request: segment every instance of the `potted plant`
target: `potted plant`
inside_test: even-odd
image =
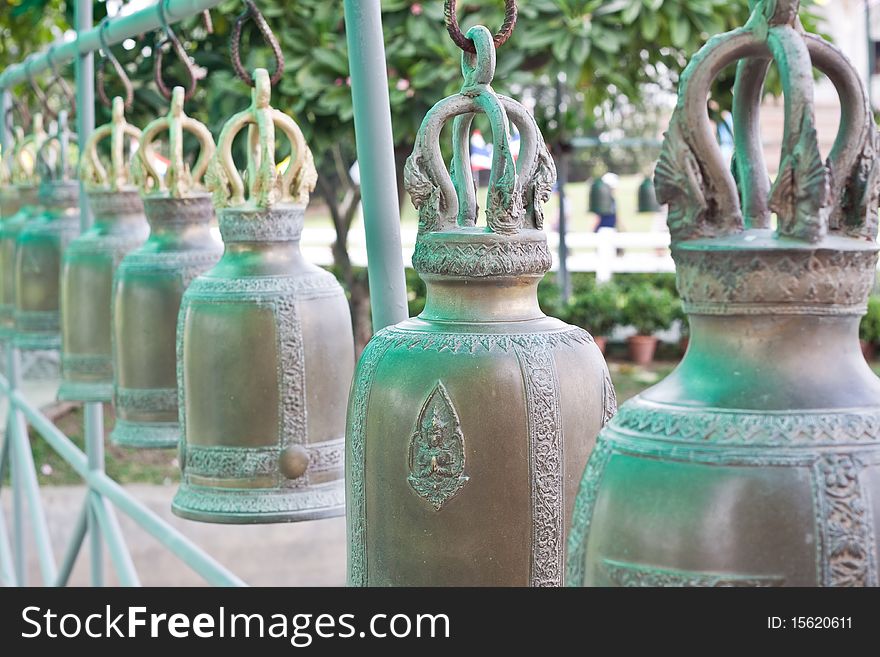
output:
[[[623,309],[623,319],[625,324],[632,325],[636,330],[636,334],[628,339],[630,359],[638,365],[646,365],[652,363],[658,340],[654,333],[658,331],[668,329],[675,319],[676,297],[666,289],[657,288],[649,284],[634,286],[627,294]]]
[[[880,341],[880,297],[871,295],[868,300],[867,312],[861,321],[859,331],[860,342],[862,350],[866,360],[870,362],[875,358],[875,348],[878,341]]]
[[[595,341],[600,350],[605,353],[608,336],[614,328],[620,324],[622,305],[621,301],[622,297],[620,289],[610,282],[595,285],[578,293],[568,305],[565,311],[565,320],[586,329],[592,334]]]

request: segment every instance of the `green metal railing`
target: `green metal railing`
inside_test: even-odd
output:
[[[10,477],[12,520],[10,528],[0,507],[0,585],[23,585],[27,584],[25,526],[28,515],[43,585],[65,586],[85,540],[89,540],[91,584],[103,586],[103,549],[105,544],[121,585],[139,586],[139,580],[115,512],[124,513],[211,584],[229,586],[245,584],[237,577],[140,502],[104,472],[104,404],[84,403],[85,452],[79,449],[53,422],[32,405],[21,390],[21,354],[11,343],[6,344],[6,377],[0,376],[0,393],[8,402],[8,415],[0,459],[0,494],[8,472]],[[362,192],[374,330],[407,318],[407,305],[399,229],[400,218],[394,176],[378,173],[394,170],[393,147],[386,67],[382,34],[380,0],[345,0],[346,33],[348,38],[358,156],[363,177]],[[28,435],[28,424],[82,477],[88,489],[60,566],[53,553]],[[94,51],[100,47],[99,29],[94,26],[91,0],[76,0],[75,11],[76,40],[49,48],[56,66],[74,60],[77,96],[77,132],[82,145],[94,129]],[[161,26],[159,3],[129,15],[108,19],[104,34],[109,46]],[[49,67],[49,56],[45,53],[28,58],[28,71],[22,63],[9,67],[0,74],[0,116],[5,116],[11,101],[10,87]],[[164,0],[168,23],[176,22],[218,5],[222,0]],[[92,223],[85,193],[80,193],[83,231]],[[10,143],[5,119],[0,126],[0,141],[4,148]]]

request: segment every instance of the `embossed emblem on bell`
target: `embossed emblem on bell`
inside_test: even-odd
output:
[[[219,264],[193,280],[182,300],[178,332],[178,357],[182,482],[173,502],[173,512],[188,519],[220,523],[253,523],[298,521],[341,515],[344,511],[343,461],[346,400],[354,366],[354,346],[350,315],[344,292],[332,274],[307,262],[299,251],[305,208],[317,178],[312,155],[295,121],[270,105],[270,81],[266,69],[255,70],[251,107],[231,118],[223,128],[206,177],[213,194],[225,250]],[[247,183],[237,171],[231,150],[234,137],[247,127]],[[283,174],[277,170],[275,158],[276,136],[290,142],[292,153]]]
[[[139,175],[146,215],[151,227],[150,239],[122,259],[115,276],[113,309],[114,401],[117,419],[111,437],[115,443],[135,447],[176,447],[179,439],[177,375],[176,370],[176,334],[180,304],[183,292],[194,278],[216,264],[223,251],[222,242],[211,232],[216,223],[211,197],[202,184],[202,178],[215,148],[212,136],[204,125],[183,113],[184,88],[173,89],[169,114],[152,122],[144,128],[140,147],[132,166],[142,169]],[[153,141],[167,132],[168,164],[163,176],[153,164],[156,159]],[[184,160],[183,139],[185,131],[195,136],[200,148],[198,157],[191,169]]]
[[[16,348],[34,350],[56,350],[60,348],[60,271],[62,254],[67,245],[79,233],[80,223],[79,198],[79,183],[71,174],[71,164],[75,165],[76,151],[70,141],[66,111],[58,114],[56,132],[45,140],[36,153],[36,168],[41,180],[38,195],[38,201],[43,210],[24,223],[16,239],[14,314],[15,331],[13,341]]]
[[[565,536],[579,477],[600,428],[616,402],[603,357],[587,332],[542,314],[537,302],[537,285],[552,263],[543,225],[542,205],[550,196],[556,169],[532,116],[521,104],[492,90],[496,51],[489,30],[478,25],[466,34],[475,43],[476,55],[465,53],[462,62],[465,81],[461,92],[440,101],[425,117],[405,169],[405,183],[420,216],[413,265],[428,287],[423,314],[378,332],[366,347],[357,368],[349,404],[346,471],[350,585],[510,585],[557,586],[563,584]],[[485,114],[492,128],[493,157],[485,225],[477,225],[478,208],[468,149],[472,121],[477,113]],[[451,120],[453,131],[452,175],[445,169],[439,147],[440,130]],[[522,135],[518,159],[511,151],[509,141],[511,121]]]
[[[145,242],[150,232],[142,201],[130,169],[130,161],[135,145],[141,138],[141,131],[125,121],[123,98],[115,97],[112,103],[112,117],[110,122],[95,129],[82,149],[80,160],[80,177],[84,184],[94,219],[92,226],[69,244],[64,254],[61,279],[62,299],[62,378],[58,399],[89,402],[110,402],[113,395],[113,372],[111,322],[112,286],[114,272],[124,256]],[[109,158],[99,154],[99,144],[109,140]]]
[[[39,180],[35,166],[37,151],[48,136],[43,127],[42,115],[38,113],[33,116],[32,130],[30,134],[16,142],[8,167],[13,194],[18,198],[18,211],[12,216],[3,215],[3,220],[0,224],[0,338],[10,340],[15,336],[15,260],[16,242],[22,227],[29,221],[41,213],[38,198]]]
[[[659,200],[670,205],[668,218],[678,285],[690,323],[690,347],[677,369],[666,379],[628,401],[602,432],[584,474],[572,521],[568,552],[568,580],[573,585],[668,586],[878,586],[878,553],[880,489],[880,382],[860,353],[857,333],[877,267],[878,135],[865,90],[854,68],[834,46],[804,31],[797,18],[798,1],[758,2],[746,26],[711,39],[686,68],[654,179]],[[785,95],[785,123],[779,172],[771,185],[757,126],[764,78],[773,59],[779,69]],[[712,80],[725,66],[740,59],[734,90],[734,123],[737,134],[733,174],[712,137],[706,106]],[[840,96],[843,117],[835,144],[824,162],[817,142],[813,104],[813,66],[829,76]]]

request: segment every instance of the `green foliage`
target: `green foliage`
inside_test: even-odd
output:
[[[607,282],[602,284],[595,284],[574,296],[572,300],[564,310],[562,318],[566,321],[586,329],[596,336],[608,336],[613,329],[621,323],[623,304],[625,299],[620,288],[612,282]]]
[[[657,331],[669,329],[675,318],[676,307],[679,303],[675,296],[666,289],[656,287],[648,283],[634,286],[626,292],[625,302],[623,308],[623,323],[634,326],[638,335],[650,335]]]
[[[859,332],[860,339],[873,344],[880,342],[880,297],[872,295],[868,300],[867,314],[862,318],[860,325]]]

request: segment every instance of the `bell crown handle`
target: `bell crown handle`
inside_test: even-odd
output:
[[[670,204],[668,220],[673,241],[733,234],[747,227],[767,225],[769,210],[777,214],[779,236],[815,243],[827,234],[834,203],[842,201],[832,193],[832,179],[848,180],[854,172],[844,169],[831,172],[831,167],[844,165],[839,147],[828,165],[822,160],[816,134],[813,98],[813,85],[810,37],[804,33],[797,16],[798,0],[762,0],[754,4],[746,26],[712,38],[691,61],[682,75],[678,101],[655,173],[658,199]],[[751,174],[743,175],[743,168],[756,164],[760,171],[762,162],[743,161],[754,149],[745,147],[755,133],[756,113],[738,114],[736,122],[739,155],[735,164],[745,200],[741,206],[736,179],[724,161],[713,135],[705,104],[713,80],[724,67],[738,60],[746,60],[740,64],[737,88],[745,97],[753,97],[767,69],[747,61],[772,59],[778,66],[783,87],[785,120],[779,174],[771,187]],[[844,122],[838,144],[850,143],[873,120],[862,115],[855,123]]]
[[[13,153],[11,168],[11,179],[14,184],[32,185],[37,183],[36,156],[38,150],[48,136],[45,130],[42,113],[35,113],[32,118],[31,133],[18,141]]]
[[[57,119],[53,133],[45,139],[36,154],[36,164],[42,183],[61,182],[70,182],[72,169],[75,169],[75,164],[78,153],[74,147],[76,140],[76,136],[71,134],[68,125],[68,114],[65,109],[58,112]]]
[[[143,194],[165,193],[174,198],[182,198],[193,192],[203,190],[202,178],[215,151],[214,140],[208,128],[200,122],[186,115],[184,111],[185,91],[183,87],[177,86],[172,91],[169,111],[167,115],[154,120],[144,128],[140,146],[133,163],[136,168],[136,175]],[[156,158],[153,141],[162,132],[168,132],[168,165],[164,176],[160,175],[154,165]],[[184,131],[196,136],[200,148],[199,155],[191,170],[184,160],[183,139]]]
[[[224,126],[218,139],[216,151],[211,159],[206,176],[207,187],[213,192],[215,207],[220,208],[239,206],[266,209],[278,204],[291,204],[306,205],[317,181],[317,174],[311,152],[298,125],[287,115],[271,106],[271,84],[267,69],[257,68],[254,73],[251,105],[245,110],[231,117]],[[232,144],[238,133],[246,127],[248,131],[246,144],[247,160],[247,189],[232,157]],[[275,135],[276,127],[289,141],[293,150],[285,172],[279,174],[275,157]]]
[[[125,152],[126,138],[130,144],[129,153],[133,152],[135,145],[141,140],[141,131],[127,122],[124,115],[124,100],[118,96],[112,100],[111,117],[110,122],[96,128],[83,147],[80,165],[80,176],[87,188],[118,191],[131,186],[134,180]],[[109,166],[105,168],[98,151],[98,144],[109,136],[110,142],[110,151]]]
[[[460,93],[441,100],[427,113],[417,135],[414,149],[405,166],[404,183],[419,214],[419,233],[445,231],[475,226],[477,218],[475,183],[470,165],[469,148],[470,128],[475,113],[485,113],[491,126],[493,150],[486,215],[487,231],[512,236],[527,228],[540,229],[543,223],[542,205],[549,197],[556,175],[555,166],[533,117],[516,101],[495,93],[491,86],[495,69],[495,47],[491,33],[483,26],[473,26],[466,35],[474,44],[476,53],[462,52],[462,69],[464,82]],[[453,156],[451,172],[446,169],[439,146],[439,137],[444,124],[453,119]],[[510,149],[510,122],[518,128],[521,139],[519,157],[516,163]]]

